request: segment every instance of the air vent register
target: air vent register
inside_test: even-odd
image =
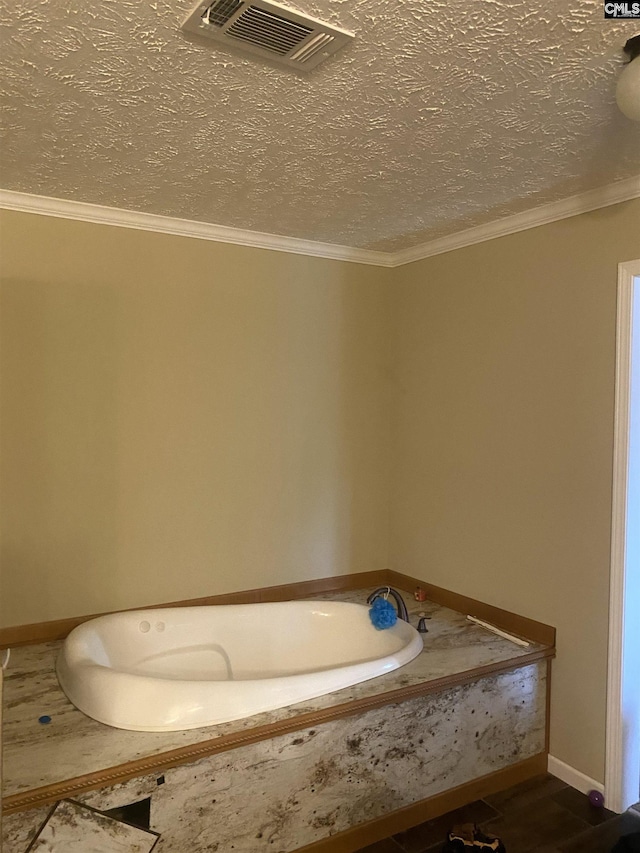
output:
[[[310,70],[353,39],[353,34],[294,11],[278,3],[267,0],[215,0],[211,3],[199,4],[182,24],[182,29],[227,44],[232,44],[254,54],[264,56],[301,70]]]

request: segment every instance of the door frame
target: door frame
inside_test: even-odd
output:
[[[614,433],[610,581],[605,777],[606,804],[614,811],[621,812],[637,801],[640,782],[640,690],[632,688],[631,669],[633,665],[625,648],[625,618],[627,583],[627,551],[631,408],[631,398],[634,290],[638,288],[635,298],[640,299],[640,268],[640,259],[618,264]],[[640,327],[634,333],[640,335]]]

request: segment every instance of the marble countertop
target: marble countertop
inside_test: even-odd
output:
[[[430,617],[423,652],[408,664],[394,671],[321,697],[236,721],[188,731],[152,733],[115,729],[90,719],[72,706],[59,687],[55,672],[55,661],[61,642],[52,642],[13,649],[4,682],[3,733],[4,796],[22,794],[33,789],[105,770],[131,761],[153,757],[178,748],[214,741],[219,738],[331,708],[452,677],[467,678],[470,672],[488,666],[513,662],[515,668],[520,659],[544,650],[544,646],[535,643],[522,647],[468,621],[464,615],[430,602],[415,602],[411,593],[403,591],[413,626],[417,625],[419,612],[424,612]],[[365,603],[369,589],[313,596],[314,599],[333,599]],[[38,719],[45,714],[52,719],[49,724],[41,724]]]

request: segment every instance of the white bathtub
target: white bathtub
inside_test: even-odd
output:
[[[75,628],[65,640],[56,665],[60,685],[72,703],[90,717],[114,727],[139,731],[177,731],[222,723],[310,699],[378,676],[406,664],[423,650],[422,638],[412,626],[400,620],[390,629],[376,630],[370,622],[367,606],[335,601],[296,601],[292,602],[155,609],[117,613],[93,619]]]

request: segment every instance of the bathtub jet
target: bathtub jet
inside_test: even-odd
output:
[[[374,629],[365,605],[334,601],[292,601],[272,603],[165,608],[117,613],[95,618],[75,628],[66,639],[57,660],[57,674],[61,687],[76,708],[98,721],[117,728],[138,731],[180,731],[223,723],[308,700],[383,675],[413,660],[423,649],[422,638],[410,624],[401,620],[385,632]]]

